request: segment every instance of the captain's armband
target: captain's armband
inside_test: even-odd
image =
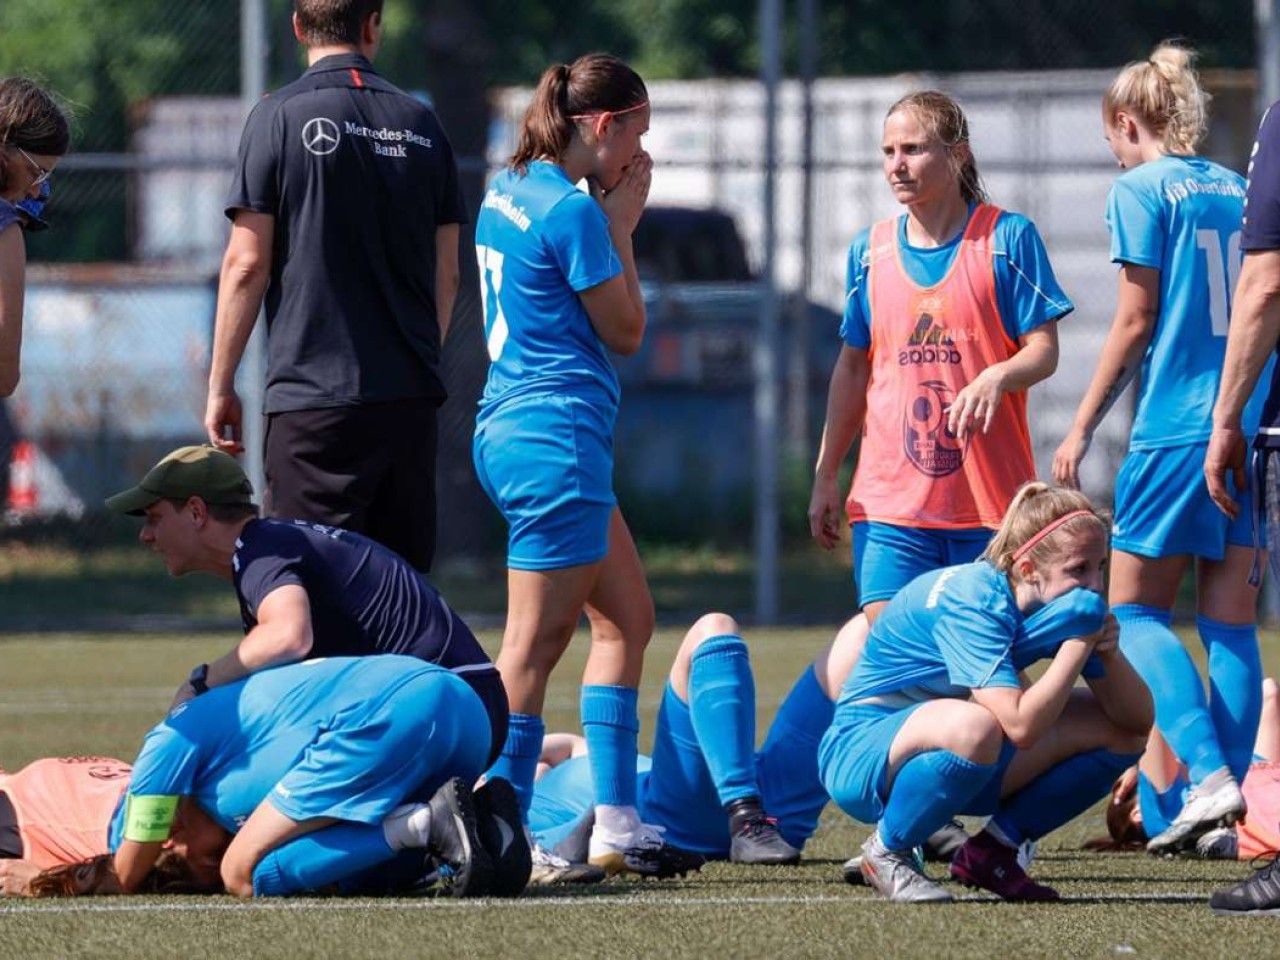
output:
[[[129,794],[126,799],[126,806],[123,839],[136,842],[161,842],[169,838],[170,831],[174,821],[180,797],[161,795],[139,796]]]

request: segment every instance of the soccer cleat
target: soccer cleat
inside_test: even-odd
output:
[[[504,778],[492,777],[473,794],[478,816],[478,830],[480,839],[493,864],[493,875],[489,893],[498,897],[517,897],[529,883],[532,866],[532,856],[529,842],[522,825],[518,800],[513,786]]]
[[[1260,868],[1253,876],[1232,887],[1215,892],[1208,903],[1215,914],[1229,916],[1258,915],[1280,915],[1280,858]]]
[[[1237,782],[1226,767],[1221,767],[1190,790],[1182,809],[1168,828],[1148,842],[1146,849],[1149,853],[1157,855],[1170,855],[1192,847],[1197,839],[1215,827],[1233,824],[1245,814],[1246,804]]]
[[[628,834],[616,834],[607,830],[597,823],[593,829],[589,845],[589,863],[600,867],[610,876],[625,873],[657,879],[665,879],[699,870],[705,862],[704,856],[665,843],[662,837],[663,828],[642,823]]]
[[[799,863],[802,853],[785,841],[778,829],[776,818],[767,816],[755,797],[731,803],[728,808],[731,834],[730,847],[730,861],[744,864],[785,865]]]
[[[1007,901],[1022,902],[1046,902],[1060,900],[1059,894],[1052,888],[1032,880],[1018,862],[1018,851],[998,841],[987,832],[983,831],[971,838],[955,852],[949,867],[951,876],[967,886],[989,890]]]
[[[864,886],[868,883],[862,873],[861,867],[863,859],[861,855],[857,855],[847,860],[842,866],[842,874],[844,881],[848,884],[856,886]]]
[[[956,850],[968,840],[969,836],[961,823],[957,820],[953,819],[929,836],[923,844],[923,856],[926,861],[933,862],[949,863]]]
[[[531,848],[532,867],[528,886],[552,886],[601,883],[606,878],[605,870],[587,863],[575,863],[554,854],[535,842]]]
[[[480,839],[477,812],[472,793],[463,779],[454,777],[440,787],[429,801],[430,825],[427,848],[436,860],[435,881],[430,887],[429,893],[438,896],[465,897],[483,896],[489,892],[494,872],[493,864]]]
[[[875,889],[892,902],[907,903],[946,903],[954,900],[951,894],[926,876],[920,868],[914,850],[891,850],[885,847],[876,830],[863,845],[860,869],[867,884]]]
[[[1196,842],[1195,849],[1196,855],[1203,859],[1224,860],[1236,860],[1238,855],[1238,837],[1234,827],[1220,827],[1212,830],[1200,837]]]

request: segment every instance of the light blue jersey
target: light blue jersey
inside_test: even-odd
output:
[[[994,232],[994,268],[999,310],[1009,339],[1014,342],[1035,328],[1069,314],[1075,307],[1058,284],[1043,243],[1033,223],[1022,215],[1005,211],[997,221]],[[856,235],[849,249],[847,265],[846,299],[840,330],[841,337],[848,346],[867,350],[871,344],[869,295],[868,288],[870,227]],[[950,269],[960,245],[963,231],[947,244],[934,248],[915,247],[907,242],[905,213],[897,222],[898,246],[906,274],[919,286],[932,286],[942,281]]]
[[[480,419],[501,404],[519,396],[557,394],[581,397],[616,408],[620,393],[617,377],[604,344],[596,333],[577,294],[619,275],[623,268],[610,238],[607,218],[597,202],[572,184],[559,166],[545,161],[532,161],[526,175],[504,168],[489,184],[476,225],[476,246],[484,305],[485,332],[491,364],[481,403]]]
[[[1142,362],[1140,394],[1130,440],[1131,451],[1207,442],[1212,430],[1211,419],[1224,358],[1232,291],[1241,266],[1241,225],[1245,193],[1244,177],[1201,157],[1164,156],[1128,171],[1115,182],[1108,198],[1106,220],[1111,233],[1111,260],[1160,271],[1159,312],[1151,341]],[[1266,390],[1258,390],[1243,415],[1243,429],[1249,437],[1256,431]],[[1265,373],[1259,383],[1270,382]]]
[[[466,685],[441,667],[398,654],[366,657],[319,659],[268,669],[239,682],[217,687],[178,706],[148,733],[133,768],[127,796],[190,796],[222,827],[234,833],[269,793],[284,814],[303,819],[314,811],[294,808],[305,795],[326,805],[323,814],[363,822],[376,822],[426,775],[431,764],[450,760],[456,751],[452,742],[438,747],[433,758],[418,758],[409,743],[427,751],[439,725],[430,713],[430,702],[414,694],[413,688],[444,677],[443,687],[465,689],[449,709],[478,733],[470,765],[478,775],[487,752],[490,733],[482,706]],[[122,839],[125,803],[121,804],[109,830],[109,848],[116,850]],[[308,770],[313,760],[320,770]]]
[[[1038,660],[1052,657],[1064,640],[1099,630],[1107,608],[1102,596],[1077,588],[1027,617],[1019,611],[1007,577],[984,559],[973,563],[943,568],[921,575],[901,590],[882,612],[873,627],[862,656],[843,687],[836,711],[866,698],[886,694],[903,693],[913,700],[968,696],[972,689],[1019,686],[1018,672]],[[1086,675],[1097,675],[1096,662],[1086,667]]]

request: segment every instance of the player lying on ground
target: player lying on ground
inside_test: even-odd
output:
[[[114,758],[83,756],[38,759],[12,774],[0,771],[0,895],[29,896],[31,880],[48,869],[99,860],[109,855],[108,838],[109,826],[129,784],[130,765]],[[231,836],[185,797],[176,811],[170,836],[151,873],[139,887],[144,892],[210,892],[223,889],[218,869]]]
[[[1211,859],[1238,859],[1248,861],[1261,856],[1271,856],[1280,851],[1280,739],[1280,689],[1272,678],[1266,678],[1262,685],[1262,712],[1251,763],[1241,785],[1248,809],[1245,817],[1231,826],[1219,827],[1201,836],[1193,849],[1199,856]],[[1138,764],[1125,771],[1112,787],[1112,801],[1106,809],[1106,821],[1110,842],[1091,842],[1089,846],[1109,849],[1147,843],[1148,839],[1164,831],[1183,807],[1184,796],[1191,787],[1186,768],[1156,732]]]
[[[863,846],[862,872],[869,883],[893,901],[951,901],[951,894],[922,874],[912,850],[957,814],[993,815],[986,828],[957,851],[949,868],[953,877],[1013,900],[1056,900],[1056,891],[1032,881],[1016,861],[1018,844],[1044,836],[1104,796],[1117,774],[1137,759],[1153,719],[1149,692],[1118,649],[1116,626],[1101,595],[1108,528],[1081,493],[1032,482],[1020,489],[982,560],[922,575],[895,596],[873,628],[863,654],[843,687],[832,725],[819,746],[819,770],[832,799],[850,816],[878,827]],[[1031,643],[1023,627],[1039,610],[1063,618],[1048,642]],[[1037,660],[1051,661],[1040,679],[1027,685],[1019,673]],[[1071,690],[1083,672],[1090,690]]]
[[[415,866],[418,886],[454,896],[515,895],[522,891],[529,874],[529,849],[518,826],[519,810],[509,783],[495,778],[473,797],[470,787],[487,763],[491,734],[483,705],[467,683],[443,668],[406,657],[390,656],[323,659],[266,670],[178,705],[148,734],[108,833],[109,858],[100,858],[94,870],[81,865],[31,881],[75,893],[138,893],[171,836],[182,799],[193,801],[186,809],[206,813],[218,829],[234,834],[221,859],[220,878],[227,891],[237,896],[283,895],[318,889],[361,890]]]
[[[109,510],[146,519],[139,540],[161,555],[172,576],[203,570],[232,583],[239,601],[246,636],[230,652],[213,662],[199,665],[177,692],[176,703],[269,666],[317,657],[395,653],[412,656],[450,669],[470,684],[485,705],[493,738],[488,757],[492,762],[506,737],[508,709],[501,677],[465,623],[404,559],[365,536],[295,520],[259,519],[248,479],[234,457],[206,446],[187,446],[169,453],[132,488],[106,500]]]
[[[867,632],[866,617],[858,616],[843,627],[832,644],[803,672],[781,704],[761,750],[755,750],[756,697],[748,650],[736,622],[726,614],[712,613],[701,617],[687,633],[670,669],[657,720],[652,758],[640,756],[636,771],[638,804],[644,821],[660,826],[671,844],[709,858],[744,863],[782,864],[799,862],[801,849],[814,830],[828,798],[817,774],[817,743],[831,722],[836,694],[861,650]],[[593,817],[592,784],[584,739],[571,734],[550,734],[544,740],[540,770],[530,811],[530,830],[553,853],[571,860],[584,859]]]

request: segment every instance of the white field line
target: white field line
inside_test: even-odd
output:
[[[197,913],[209,911],[303,912],[308,911],[404,911],[427,910],[464,912],[507,908],[636,907],[727,907],[794,906],[837,904],[843,907],[886,906],[886,902],[878,897],[854,896],[711,896],[695,897],[619,895],[615,896],[597,894],[578,897],[527,897],[504,901],[488,899],[456,900],[407,899],[359,900],[327,899],[255,899],[243,901],[191,897],[164,903],[90,900],[20,901],[0,905],[0,916],[21,915],[88,913]],[[1207,904],[1208,896],[1165,891],[1146,894],[1101,894],[1094,896],[1064,896],[1060,903],[1118,903],[1135,902]],[[995,896],[959,896],[958,902],[999,903]]]

